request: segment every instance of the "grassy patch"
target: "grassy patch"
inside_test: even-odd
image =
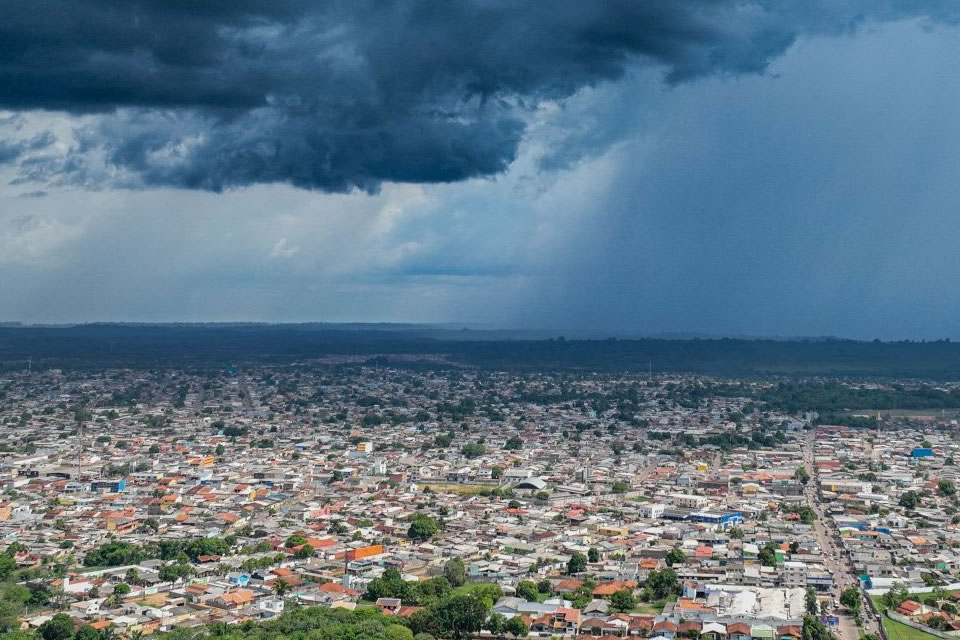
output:
[[[677,597],[675,596],[667,597],[669,598],[639,604],[631,611],[635,613],[650,614],[659,615],[668,603],[676,601]]]
[[[871,595],[870,597],[878,611],[882,612],[886,610],[886,607],[883,602],[883,595]],[[930,593],[910,593],[911,599],[921,601],[933,594]],[[960,591],[945,591],[950,596],[960,593]]]
[[[662,607],[657,607],[653,604],[649,603],[637,606],[632,609],[632,613],[646,614],[659,615],[662,611]]]
[[[450,591],[454,595],[468,595],[478,588],[484,585],[500,586],[495,583],[479,582],[469,582],[459,587],[455,587]]]
[[[167,601],[167,593],[156,593],[144,597],[136,602],[142,606],[157,607],[162,607]]]
[[[883,616],[883,625],[889,640],[941,640],[936,636],[920,631],[885,616]]]

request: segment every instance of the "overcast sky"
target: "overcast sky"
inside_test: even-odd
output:
[[[732,335],[833,335],[868,338],[960,338],[960,72],[960,4],[917,0],[736,0],[552,2],[460,1],[315,3],[303,0],[35,0],[6,6],[0,26],[0,321],[415,321],[632,333],[691,332]]]

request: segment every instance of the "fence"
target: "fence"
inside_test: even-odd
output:
[[[887,611],[886,613],[891,619],[917,630],[926,633],[936,636],[945,640],[957,640],[956,636],[953,636],[920,624],[913,621],[906,617],[891,611]],[[893,637],[889,640],[900,640],[899,638]]]
[[[871,613],[871,614],[878,622],[878,628],[880,636],[882,640],[890,640],[880,617],[880,613],[877,608],[875,603],[871,597],[868,595],[864,598]]]

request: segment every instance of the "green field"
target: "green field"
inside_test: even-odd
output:
[[[889,640],[940,640],[938,636],[920,631],[892,619],[883,614],[883,625]],[[882,596],[875,596],[871,595],[870,597],[879,612],[885,613],[886,608],[882,601]],[[910,594],[918,597],[922,597],[930,594]],[[949,594],[957,593],[953,591]]]
[[[496,583],[490,582],[467,582],[466,584],[453,588],[450,592],[454,595],[468,595],[474,592],[476,589],[486,587],[500,587]]]
[[[920,631],[885,616],[883,616],[883,625],[889,640],[941,640],[936,636]]]
[[[677,600],[677,596],[674,595],[667,598],[646,603],[639,603],[632,611],[633,613],[650,614],[659,615],[667,604]]]
[[[870,597],[878,611],[882,612],[886,610],[886,608],[882,601],[883,595],[871,595]],[[932,595],[928,593],[909,593],[915,599],[921,599]],[[960,593],[960,591],[946,591],[947,595],[952,595]]]

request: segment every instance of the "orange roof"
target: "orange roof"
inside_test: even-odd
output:
[[[910,600],[906,600],[900,604],[897,608],[897,610],[907,613],[914,613],[921,609],[922,605],[918,602]]]
[[[601,617],[592,617],[583,620],[582,625],[583,629],[587,630],[595,628],[602,628],[607,625],[607,621]],[[535,621],[534,624],[548,624],[551,622],[548,616],[545,615]]]
[[[688,611],[713,611],[713,607],[706,607],[695,601],[685,598],[679,598],[674,606],[675,610]]]
[[[348,590],[340,584],[329,582],[324,584],[319,587],[319,591],[327,593],[344,593]]]
[[[236,604],[243,604],[252,601],[254,595],[252,590],[246,589],[236,589],[238,590],[226,593],[221,596],[222,600]]]
[[[613,581],[599,585],[594,589],[593,594],[602,596],[605,595],[611,595],[623,589],[631,589],[636,586],[633,581]]]
[[[325,593],[343,593],[351,597],[360,595],[360,592],[353,589],[348,589],[345,587],[334,582],[328,582],[321,585],[319,590]]]
[[[652,629],[654,618],[651,616],[631,616],[630,629]]]
[[[315,549],[326,547],[333,546],[337,544],[337,540],[333,538],[327,537],[321,538],[311,537],[307,537],[307,544],[309,544]]]
[[[573,579],[566,579],[562,580],[555,585],[555,590],[575,590],[583,584],[583,580]]]
[[[579,609],[573,608],[568,608],[560,607],[556,609],[555,614],[562,615],[565,621],[570,622],[577,622],[580,620],[581,612]]]

